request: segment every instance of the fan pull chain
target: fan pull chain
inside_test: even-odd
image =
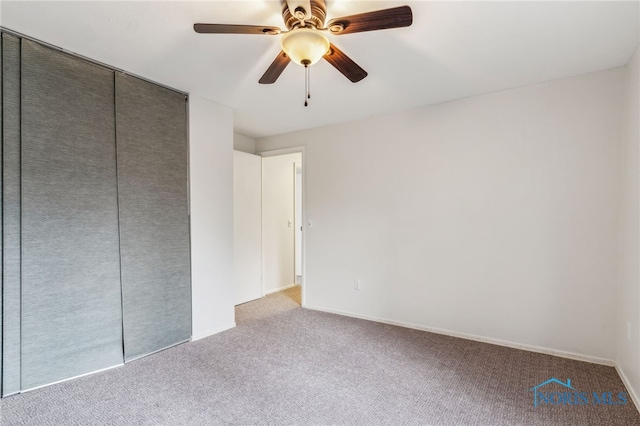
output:
[[[310,95],[309,86],[310,88],[309,79],[309,65],[311,64],[311,60],[305,59],[301,61],[301,63],[305,69],[305,98],[304,107],[308,106],[308,102],[307,99],[310,99]]]
[[[309,99],[309,69],[308,65],[305,64],[305,99],[304,106],[306,107],[308,106],[308,102],[307,99]]]
[[[310,99],[310,67],[307,67],[307,98]]]

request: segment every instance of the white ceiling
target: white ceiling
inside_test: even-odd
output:
[[[234,109],[236,131],[255,138],[361,118],[555,79],[625,65],[639,42],[639,1],[565,2],[463,2],[328,0],[328,19],[351,14],[408,4],[413,8],[414,24],[406,28],[330,37],[332,42],[368,71],[369,76],[359,83],[351,83],[324,60],[311,68],[311,105],[303,107],[304,85],[303,68],[291,63],[274,85],[259,85],[258,80],[280,50],[279,36],[245,35],[204,35],[193,32],[192,23],[228,23],[283,26],[279,1],[199,1],[147,2],[127,1],[14,2],[2,0],[0,12],[1,26],[186,92],[206,98]]]

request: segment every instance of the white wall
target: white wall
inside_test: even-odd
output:
[[[623,189],[621,217],[621,253],[617,340],[618,338],[618,367],[635,396],[636,404],[640,395],[640,225],[640,110],[639,106],[640,88],[640,79],[639,52],[637,48],[627,67],[627,84],[625,96],[625,121],[623,129],[623,154],[622,158],[623,182]],[[631,335],[628,339],[628,323],[631,328]]]
[[[233,142],[234,150],[241,151],[246,153],[255,154],[256,152],[256,144],[255,139],[239,133],[234,132],[233,137]]]
[[[348,123],[256,140],[258,152],[299,145],[305,140],[306,218],[313,221],[313,229],[306,229],[305,306],[379,320],[548,350],[595,360],[615,360],[616,354],[619,195],[622,115],[625,69],[619,68]],[[362,280],[362,290],[354,290],[353,279]]]
[[[233,197],[232,193],[233,165],[233,113],[231,109],[191,94],[189,101],[191,237],[192,288],[192,335],[195,340],[235,326],[234,310],[233,265]]]

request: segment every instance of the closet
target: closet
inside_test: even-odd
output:
[[[5,396],[119,365],[190,339],[191,321],[186,95],[67,54],[4,31],[0,45],[2,149],[0,163],[2,167],[2,261],[0,383]]]

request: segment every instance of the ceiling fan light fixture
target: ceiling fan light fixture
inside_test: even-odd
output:
[[[329,50],[330,44],[327,38],[316,29],[308,28],[297,28],[283,35],[281,42],[282,49],[289,57],[294,62],[304,67],[317,63]]]

